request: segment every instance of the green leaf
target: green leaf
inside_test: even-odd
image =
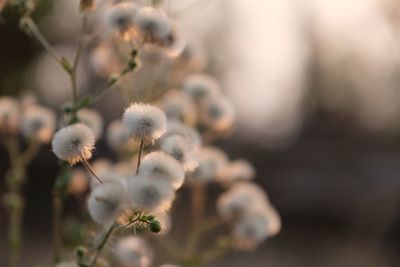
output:
[[[61,63],[64,69],[70,74],[72,73],[72,67],[70,63],[66,58],[62,57],[61,58]]]

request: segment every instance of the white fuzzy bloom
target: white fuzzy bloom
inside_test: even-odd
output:
[[[150,179],[141,175],[137,175],[129,178],[128,183],[128,195],[131,207],[134,209],[142,211],[149,213],[159,213],[167,211],[171,206],[175,196],[174,191],[171,185],[167,181],[160,179]]]
[[[228,162],[228,158],[226,154],[221,150],[215,147],[204,147],[200,150],[199,157],[199,165],[194,172],[192,176],[194,182],[210,182],[218,179],[223,169]]]
[[[280,219],[276,212],[273,208],[264,209],[254,210],[246,216],[242,218],[234,224],[233,231],[233,236],[236,246],[240,249],[246,250],[250,250],[254,249],[262,242],[267,238],[272,236],[278,233],[280,229]]]
[[[202,102],[200,110],[200,119],[203,124],[208,128],[214,131],[224,131],[232,127],[235,119],[235,112],[234,108],[232,104],[226,97],[220,96],[212,97],[206,99]]]
[[[172,135],[162,139],[161,150],[168,154],[180,162],[185,172],[192,172],[198,167],[199,163],[199,154],[198,147],[193,144],[189,139],[181,135]]]
[[[28,138],[32,138],[44,143],[48,143],[53,136],[55,130],[56,124],[56,120],[54,112],[50,109],[43,107],[35,105],[30,105],[25,108],[22,114],[21,123],[21,131],[24,137]]]
[[[158,139],[163,135],[166,130],[166,117],[163,111],[156,107],[147,104],[135,103],[125,110],[123,115],[122,122],[124,127],[128,132],[131,138],[135,140],[142,141],[146,143],[151,143]]]
[[[170,45],[174,40],[173,27],[171,22],[168,18],[165,13],[160,10],[149,7],[146,7],[141,9],[137,17],[136,23],[147,41],[156,43],[162,45]]]
[[[247,181],[252,180],[255,176],[255,170],[251,163],[248,161],[243,159],[239,159],[231,162],[225,166],[220,177],[219,176],[218,182],[220,182],[225,185],[229,185],[235,182],[240,181]]]
[[[183,91],[190,96],[195,102],[202,101],[207,98],[212,97],[219,95],[220,91],[220,87],[217,81],[209,75],[199,73],[197,74],[193,74],[187,77],[183,82]]]
[[[19,113],[19,106],[17,102],[17,101],[10,97],[0,97],[0,133],[14,133],[18,130],[20,122]]]
[[[77,112],[77,116],[80,122],[86,125],[90,128],[91,128],[95,136],[96,140],[97,140],[101,137],[103,130],[103,120],[101,116],[96,110],[84,108],[85,109],[81,109]]]
[[[108,225],[112,223],[122,210],[126,194],[126,188],[119,183],[105,183],[96,187],[91,193],[88,200],[88,209],[90,215],[94,221],[100,224]]]
[[[124,266],[129,267],[150,267],[152,263],[153,255],[151,251],[146,242],[141,237],[133,236],[127,236],[120,238],[117,242],[115,249],[115,253],[116,257]]]
[[[166,115],[169,120],[174,120],[179,121],[187,125],[195,125],[197,118],[197,112],[193,102],[188,96],[184,94],[180,91],[174,90],[170,90],[164,97],[161,102],[161,106]]]
[[[122,122],[119,120],[115,120],[109,124],[107,128],[106,139],[109,146],[113,149],[117,151],[129,149],[130,148],[129,135],[128,131],[124,128]]]
[[[247,213],[256,208],[260,208],[267,207],[269,203],[268,197],[262,188],[255,184],[246,182],[240,182],[235,184],[226,192],[222,194],[219,198],[217,202],[217,209],[220,216],[225,220],[235,220],[242,217],[245,217]]]
[[[185,175],[182,167],[179,162],[172,157],[162,152],[152,152],[144,157],[139,168],[139,174],[146,177],[150,179],[161,179],[166,181],[171,184],[172,188],[175,190],[179,189],[183,184]]]
[[[201,136],[198,132],[198,131],[190,127],[189,127],[178,121],[173,120],[169,120],[167,124],[167,129],[164,135],[163,136],[162,140],[169,137],[169,136],[176,135],[180,135],[186,138],[196,146],[201,146],[202,144],[202,140]]]
[[[122,70],[122,65],[114,48],[109,42],[100,42],[96,47],[91,50],[89,57],[89,63],[91,67],[98,76],[104,77],[108,77],[114,73],[118,73]]]
[[[139,13],[139,9],[134,3],[130,2],[121,2],[116,4],[109,6],[104,15],[106,24],[109,27],[113,30],[120,32],[124,32],[130,30],[134,25],[136,20]]]
[[[54,136],[52,142],[52,149],[55,154],[59,159],[67,161],[72,165],[85,159],[86,160],[91,158],[94,147],[95,141],[95,137],[91,129],[87,126],[83,124],[79,123],[73,125],[67,126],[59,130]]]

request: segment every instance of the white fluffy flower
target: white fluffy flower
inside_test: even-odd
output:
[[[144,157],[139,168],[139,174],[140,174],[151,179],[160,179],[165,180],[170,183],[174,190],[179,189],[182,185],[184,181],[185,174],[179,162],[170,156],[162,152],[152,152]]]
[[[149,179],[141,175],[137,175],[129,178],[128,183],[128,195],[130,202],[131,207],[134,209],[139,210],[150,213],[158,213],[166,211],[171,207],[173,200],[175,196],[174,191],[169,182],[159,179]]]
[[[88,207],[89,213],[93,220],[97,223],[107,225],[111,224],[121,211],[125,198],[126,194],[126,189],[119,183],[105,183],[96,187],[91,193],[88,200]]]
[[[150,42],[154,42],[161,45],[170,45],[174,40],[173,30],[172,23],[164,13],[160,10],[149,7],[146,7],[141,9],[137,17],[136,23],[147,41]]]
[[[162,100],[161,106],[167,116],[168,120],[176,120],[188,125],[195,125],[197,118],[197,114],[196,109],[193,103],[189,97],[181,92],[182,91],[172,90],[167,93]]]
[[[272,236],[279,232],[280,228],[280,219],[276,212],[273,208],[264,209],[254,210],[246,216],[242,218],[234,224],[233,231],[233,236],[236,246],[240,249],[249,250],[254,249],[262,242],[267,238]]]
[[[199,74],[193,74],[189,76],[184,80],[183,84],[183,88],[184,92],[190,96],[194,101],[203,101],[205,98],[218,96],[220,92],[220,87],[217,81],[209,75],[203,74],[197,73]]]
[[[150,249],[147,244],[141,237],[133,236],[126,236],[119,239],[116,245],[115,249],[115,253],[116,257],[124,266],[129,267],[150,267],[152,263],[153,255]]]
[[[55,130],[56,124],[56,119],[53,111],[47,108],[34,105],[30,105],[25,108],[22,114],[21,123],[21,131],[23,135],[27,138],[32,138],[44,143],[49,142],[53,136]]]
[[[206,127],[211,129],[214,131],[224,131],[232,127],[233,123],[235,119],[235,111],[231,102],[225,97],[219,96],[215,97],[208,98],[202,102],[200,110],[200,117],[201,121]]]
[[[178,121],[173,120],[169,120],[167,124],[167,129],[162,139],[168,138],[169,136],[176,135],[180,135],[186,138],[195,145],[197,146],[201,146],[202,144],[202,139],[199,133],[194,129],[185,125],[182,123]]]
[[[215,147],[204,147],[200,150],[199,157],[199,165],[196,169],[192,175],[194,182],[208,182],[216,180],[220,176],[223,169],[228,162],[228,158],[226,154],[221,150]]]
[[[15,133],[17,130],[19,126],[20,121],[19,116],[19,106],[16,100],[15,100],[10,97],[0,97],[0,132],[3,133]]]
[[[77,116],[80,122],[87,125],[90,129],[91,128],[95,136],[96,140],[100,138],[102,134],[103,130],[103,120],[100,114],[96,111],[92,109],[91,109],[83,108],[85,109],[81,109],[77,112]]]
[[[235,184],[226,192],[222,194],[219,198],[217,202],[217,209],[220,216],[226,220],[232,220],[240,218],[246,216],[247,213],[256,208],[260,208],[265,207],[269,205],[269,201],[263,189],[257,185],[252,183],[244,182],[239,183]]]
[[[123,124],[125,128],[128,132],[131,138],[147,143],[151,143],[158,139],[163,135],[166,130],[166,117],[163,111],[156,107],[147,104],[135,103],[125,110],[122,120]]]
[[[95,137],[91,129],[87,126],[83,124],[78,123],[73,125],[67,126],[59,130],[54,136],[52,142],[52,149],[55,154],[59,159],[67,161],[72,165],[83,160],[90,159],[92,155],[92,151],[94,148],[95,141]]]
[[[222,172],[221,176],[219,177],[218,181],[225,185],[229,185],[235,182],[240,181],[248,181],[253,179],[255,175],[255,170],[251,163],[249,161],[242,159],[238,159],[240,160],[235,160],[226,165]]]
[[[199,164],[198,157],[199,157],[198,152],[197,146],[196,146],[187,138],[181,135],[173,135],[163,138],[160,149],[177,160],[182,164],[183,168],[186,172],[191,172],[195,170]]]
[[[117,151],[123,150],[128,148],[129,150],[130,146],[129,138],[129,134],[127,131],[123,126],[122,122],[119,120],[115,120],[108,125],[107,130],[106,139],[109,146],[113,149]]]
[[[124,32],[130,30],[134,25],[139,12],[138,7],[134,3],[130,2],[122,2],[109,6],[105,13],[105,19],[106,25],[112,29],[120,32]]]

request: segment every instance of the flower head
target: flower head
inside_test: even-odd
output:
[[[255,170],[251,163],[248,161],[243,159],[239,159],[231,162],[225,166],[220,177],[218,181],[226,185],[229,185],[235,182],[240,181],[248,181],[253,179],[255,175]]]
[[[139,13],[139,9],[134,3],[130,2],[121,2],[112,5],[106,10],[105,15],[105,19],[106,25],[112,29],[117,31],[121,33],[128,31],[134,26],[136,20]]]
[[[206,100],[202,102],[200,110],[201,110],[200,115],[201,122],[208,128],[214,131],[224,131],[230,128],[233,124],[235,117],[235,112],[232,104],[226,97],[219,96],[213,97],[205,99]]]
[[[122,122],[125,128],[129,134],[131,138],[147,143],[151,143],[158,139],[163,135],[166,130],[166,117],[163,111],[156,107],[147,104],[135,103],[125,110],[123,115]]]
[[[162,152],[152,152],[144,157],[139,168],[139,174],[140,174],[151,179],[162,179],[168,181],[175,190],[179,189],[183,185],[185,175],[181,165],[180,166],[179,162],[170,156]]]
[[[15,133],[17,130],[19,126],[20,121],[19,118],[19,106],[16,100],[13,99],[9,97],[0,97],[0,133]]]
[[[116,257],[124,266],[131,267],[150,267],[153,259],[153,255],[150,249],[147,244],[142,238],[136,236],[130,235],[132,236],[126,236],[119,239],[116,245],[115,249],[115,253]]]
[[[218,179],[218,178],[226,164],[228,163],[228,158],[226,154],[221,150],[215,147],[204,147],[200,150],[199,159],[199,165],[192,175],[194,182],[209,182]]]
[[[195,107],[191,100],[188,96],[184,94],[180,91],[172,90],[167,93],[164,97],[161,104],[162,108],[167,116],[168,120],[175,120],[180,121],[188,125],[194,125],[197,119],[197,115]]]
[[[190,96],[194,101],[202,101],[209,97],[214,97],[220,94],[220,87],[218,83],[215,79],[208,75],[198,73],[200,74],[193,74],[189,76],[184,80],[183,84],[183,88],[184,92]]]
[[[85,109],[81,109],[77,112],[77,116],[80,122],[86,125],[90,128],[91,128],[95,136],[96,140],[100,138],[102,134],[103,130],[103,120],[100,114],[96,111],[92,109],[91,109],[83,108]]]
[[[98,223],[107,225],[113,222],[116,217],[118,216],[122,209],[123,203],[125,199],[125,195],[126,189],[119,183],[105,183],[96,187],[91,193],[88,200],[88,207],[89,213],[93,220]]]
[[[129,148],[130,146],[129,139],[129,135],[128,131],[124,128],[122,122],[119,120],[115,120],[108,125],[107,130],[106,139],[109,146],[113,149],[117,151],[123,150]]]
[[[59,130],[54,136],[52,142],[52,149],[55,154],[59,159],[67,161],[72,165],[83,160],[90,159],[92,155],[92,151],[94,148],[95,141],[95,137],[91,129],[87,126],[83,124],[80,123],[68,126],[67,126]]]
[[[150,179],[142,175],[138,175],[129,178],[128,183],[128,197],[132,208],[150,213],[158,213],[166,211],[170,208],[173,200],[175,196],[174,191],[170,183],[164,180],[160,179]]]
[[[198,150],[196,146],[187,138],[181,135],[172,135],[162,139],[161,148],[162,152],[163,151],[177,160],[182,164],[183,168],[186,172],[191,172],[195,170],[199,164],[198,159]]]
[[[193,128],[189,127],[182,123],[178,121],[173,120],[169,120],[167,124],[167,129],[161,140],[162,141],[170,136],[174,135],[178,135],[182,136],[186,138],[196,146],[201,146],[202,142],[202,139],[198,131]]]
[[[21,123],[21,131],[23,135],[27,138],[33,138],[41,142],[46,143],[50,141],[53,136],[56,125],[56,119],[53,111],[47,108],[42,107],[35,105],[30,105],[25,108],[22,114]]]

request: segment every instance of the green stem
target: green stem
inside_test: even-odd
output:
[[[91,264],[90,263],[90,267],[94,267],[97,262],[98,259],[101,253],[107,242],[112,234],[112,233],[117,226],[116,224],[113,224],[106,233],[102,241],[97,247],[95,256]]]
[[[143,139],[140,144],[138,155],[137,165],[136,174],[138,174],[140,165],[141,163],[141,159],[144,143]]]

